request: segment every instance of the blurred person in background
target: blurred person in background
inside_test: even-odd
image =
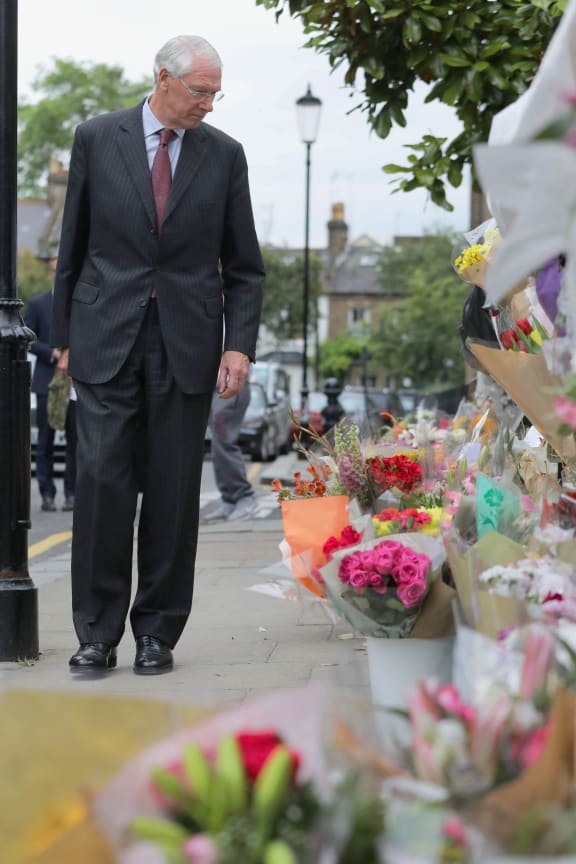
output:
[[[53,513],[57,508],[55,500],[57,491],[54,479],[54,445],[55,429],[48,423],[48,400],[49,388],[55,373],[60,355],[60,351],[50,346],[50,330],[52,314],[53,289],[30,298],[25,318],[26,325],[36,334],[37,340],[30,345],[29,351],[37,357],[30,388],[36,396],[37,441],[36,452],[36,477],[42,501],[41,510]],[[76,463],[76,440],[74,396],[71,391],[64,422],[66,434],[66,443],[65,466],[63,483],[64,491],[64,501],[61,510],[72,511],[74,506]],[[57,255],[49,259],[50,277],[54,280],[57,264]]]
[[[223,399],[216,390],[213,396],[209,423],[211,430],[211,451],[215,479],[221,498],[216,507],[203,517],[203,521],[210,522],[222,520],[233,521],[250,517],[257,510],[257,503],[253,488],[247,476],[246,463],[240,446],[238,442],[241,426],[250,401],[250,386],[248,382],[238,395],[230,399]]]

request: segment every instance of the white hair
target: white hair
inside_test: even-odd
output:
[[[193,35],[180,35],[169,40],[158,51],[154,60],[154,77],[156,81],[161,67],[165,67],[172,77],[178,78],[192,71],[196,60],[201,59],[207,61],[218,69],[222,69],[222,61],[215,48],[202,37]]]

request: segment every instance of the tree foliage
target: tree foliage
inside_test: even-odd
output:
[[[434,232],[426,232],[422,237],[410,238],[397,238],[395,244],[383,247],[377,266],[379,280],[383,295],[402,297],[408,295],[410,279],[416,270],[423,270],[431,281],[453,275],[454,271],[451,264],[457,239],[457,235],[449,231],[442,230]]]
[[[396,273],[401,269],[407,297],[401,304],[383,304],[380,320],[369,346],[370,354],[398,381],[410,377],[416,386],[430,388],[463,384],[464,366],[461,341],[458,329],[461,320],[463,304],[467,293],[467,287],[451,268],[451,261],[454,238],[447,234],[427,236],[416,246],[400,247],[398,255],[394,260],[391,272]],[[383,266],[382,275],[385,281],[387,272]]]
[[[45,184],[50,157],[55,153],[68,154],[71,149],[75,127],[81,122],[100,113],[128,107],[144,97],[151,88],[151,80],[132,82],[127,80],[121,67],[97,63],[80,63],[67,59],[54,58],[50,68],[40,70],[31,87],[38,98],[33,102],[24,100],[19,106],[19,197],[42,197],[45,193]]]
[[[322,378],[336,377],[342,386],[352,365],[362,356],[362,351],[366,343],[366,339],[362,340],[348,333],[340,333],[334,338],[321,345],[320,364],[320,373]]]
[[[280,250],[263,248],[262,252],[266,271],[266,277],[261,322],[270,334],[280,342],[301,337],[303,332],[303,260],[302,255],[292,250]],[[309,309],[308,318],[310,333],[314,330],[317,318],[317,299],[320,293],[320,260],[312,254],[309,259]]]
[[[17,285],[19,298],[24,302],[25,306],[33,295],[42,293],[50,289],[52,285],[48,262],[41,261],[30,251],[26,250],[18,254],[17,263]]]
[[[462,132],[452,139],[427,133],[420,141],[406,146],[410,151],[406,165],[387,164],[383,170],[395,176],[396,191],[409,191],[421,187],[427,190],[433,203],[447,210],[453,209],[446,196],[446,183],[456,188],[461,184],[464,165],[471,164],[473,144],[487,139],[493,115],[516,100],[530,83],[566,4],[566,0],[468,0],[462,3],[451,0],[328,0],[321,2],[306,0],[256,0],[256,4],[276,11],[277,18],[285,9],[292,16],[300,19],[309,38],[306,46],[327,55],[332,69],[345,66],[345,82],[362,97],[357,107],[367,113],[369,125],[384,140],[394,126],[405,127],[410,94],[420,81],[427,85],[426,102],[438,101],[453,107],[462,125]]]

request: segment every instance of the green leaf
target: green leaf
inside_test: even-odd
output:
[[[459,187],[462,181],[462,168],[460,164],[454,160],[451,160],[447,173],[448,180],[452,186]]]
[[[373,121],[373,127],[375,131],[380,138],[386,138],[391,130],[392,123],[389,108],[385,106]]]
[[[397,103],[391,103],[390,106],[390,111],[393,121],[398,125],[402,127],[406,127],[406,119],[404,113],[401,108]]]
[[[447,87],[444,90],[442,94],[442,101],[449,105],[454,105],[457,101],[462,92],[463,86],[463,82],[460,77]]]
[[[385,173],[389,174],[393,174],[397,173],[406,172],[410,173],[412,169],[408,167],[401,166],[393,163],[389,163],[384,165],[381,170]]]
[[[404,8],[395,7],[387,10],[382,13],[381,18],[385,20],[392,19],[400,16],[406,13],[406,9]]]
[[[439,33],[442,32],[442,22],[436,17],[431,15],[427,15],[420,13],[419,17],[421,19],[428,30]]]
[[[469,67],[471,65],[471,61],[468,58],[461,55],[454,55],[442,52],[440,52],[440,57],[447,66],[461,68]]]
[[[403,40],[405,45],[416,45],[420,42],[422,35],[422,28],[418,18],[411,16],[404,21],[403,34]]]

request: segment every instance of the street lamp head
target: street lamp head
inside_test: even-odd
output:
[[[322,103],[320,99],[312,94],[310,86],[308,84],[307,93],[296,101],[297,119],[299,129],[300,137],[303,143],[307,144],[311,144],[315,142],[317,136]]]

